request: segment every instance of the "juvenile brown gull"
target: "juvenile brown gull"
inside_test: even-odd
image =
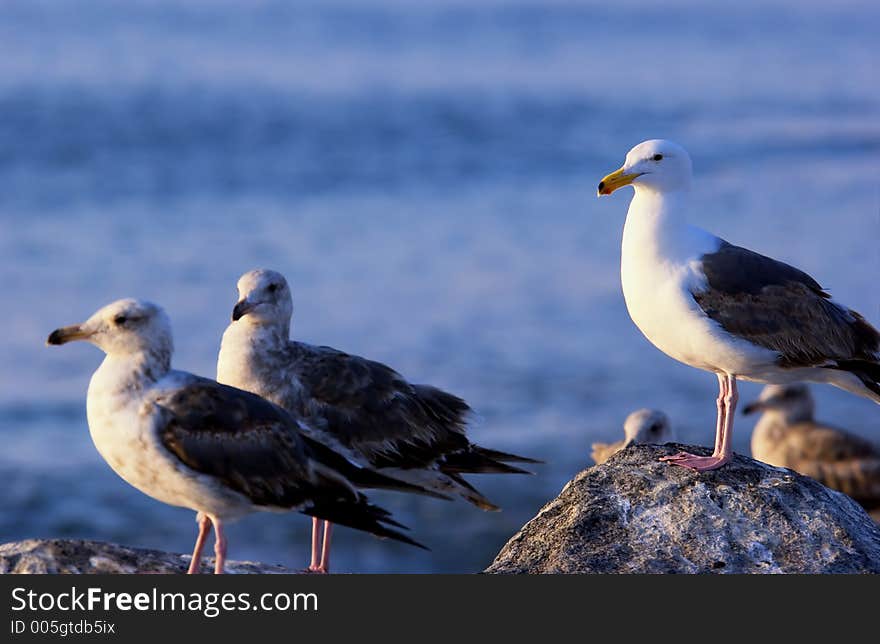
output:
[[[392,527],[403,528],[385,510],[369,503],[356,487],[388,483],[387,477],[361,469],[326,447],[305,436],[303,429],[287,412],[257,395],[171,368],[173,346],[170,322],[160,306],[127,298],[105,306],[81,324],[59,328],[50,334],[46,343],[57,346],[75,340],[87,340],[104,351],[107,355],[89,382],[87,412],[90,433],[97,450],[117,474],[140,491],[164,503],[196,510],[199,530],[189,571],[197,573],[205,540],[213,524],[215,535],[215,573],[223,573],[226,554],[225,523],[256,511],[295,511],[414,545],[422,546]]]
[[[628,415],[624,423],[624,439],[611,443],[593,443],[591,455],[596,464],[602,464],[615,454],[631,444],[662,444],[675,440],[675,433],[666,414],[659,410],[647,409],[640,409]]]
[[[477,446],[465,436],[471,409],[462,399],[429,385],[411,384],[389,366],[325,346],[317,346],[290,340],[290,325],[293,307],[289,285],[280,273],[263,268],[245,273],[238,281],[239,301],[234,307],[231,323],[224,333],[218,360],[217,380],[258,394],[305,419],[311,436],[366,467],[374,468],[394,478],[443,493],[456,495],[485,510],[498,509],[460,475],[464,473],[529,473],[508,462],[537,463],[535,460]],[[322,540],[319,523],[313,520],[311,571],[325,572],[329,569],[330,522],[325,522]]]
[[[825,485],[845,493],[863,505],[868,511],[880,516],[880,446],[839,428],[816,421],[814,417],[815,404],[809,388],[803,384],[769,385],[762,390],[759,399],[742,409],[745,414],[762,413],[752,435],[751,450],[753,457],[771,465],[789,468],[818,480]]]

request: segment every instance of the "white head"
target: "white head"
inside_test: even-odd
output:
[[[624,165],[619,169],[603,178],[598,187],[598,196],[609,195],[619,188],[631,184],[637,192],[642,189],[660,193],[689,190],[692,182],[692,162],[686,150],[674,142],[660,139],[655,139],[640,143],[628,152]]]
[[[649,409],[641,409],[630,413],[624,422],[625,444],[662,444],[674,440],[675,435],[668,418],[662,411]]]
[[[767,385],[761,392],[757,401],[751,403],[742,409],[744,414],[751,414],[759,411],[769,414],[781,416],[785,423],[793,423],[813,420],[815,405],[813,397],[807,385],[800,383],[783,385]]]
[[[242,275],[237,284],[239,299],[233,310],[231,321],[261,325],[279,326],[288,331],[293,310],[292,297],[287,281],[282,274],[268,269],[255,269]]]
[[[97,346],[110,356],[126,356],[143,355],[158,360],[168,368],[173,350],[173,343],[170,321],[162,308],[150,302],[132,299],[122,299],[107,305],[97,311],[83,323],[59,328],[52,332],[47,339],[48,345],[59,345],[78,340],[85,340]]]

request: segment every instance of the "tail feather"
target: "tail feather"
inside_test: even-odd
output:
[[[430,549],[390,526],[402,529],[408,528],[390,518],[389,512],[366,501],[365,497],[361,497],[358,501],[339,501],[335,500],[323,501],[317,501],[311,506],[300,511],[304,514],[362,531],[368,532],[380,538],[387,538],[411,545],[426,550]]]
[[[857,377],[861,383],[868,391],[864,392],[853,390],[852,391],[870,398],[880,405],[880,362],[865,360],[857,360],[838,360],[836,368],[850,373]]]
[[[306,442],[317,460],[337,471],[352,483],[355,487],[369,489],[383,489],[418,494],[451,501],[451,497],[415,484],[402,481],[373,470],[356,465],[337,452],[317,441],[305,436]]]
[[[508,453],[496,450],[485,448],[478,446],[473,446],[474,449],[489,458],[503,462],[514,462],[534,464],[544,464],[544,461],[540,460]]]
[[[388,472],[394,476],[434,490],[449,494],[463,499],[481,509],[489,511],[497,511],[501,509],[491,502],[462,477],[455,473],[444,472],[438,469],[394,469]]]
[[[348,478],[354,485],[360,488],[371,489],[380,489],[411,493],[422,495],[449,501],[451,497],[427,488],[404,482],[373,470],[362,468],[356,468]]]
[[[446,473],[447,477],[460,487],[458,492],[461,497],[477,507],[485,511],[499,512],[501,508],[490,501],[471,484],[459,475],[452,473]]]
[[[438,464],[441,471],[448,474],[461,473],[483,473],[506,474],[534,474],[532,472],[470,452],[460,452],[445,456]]]
[[[495,455],[513,456],[472,445],[469,449],[451,453],[444,456],[438,464],[440,470],[446,473],[489,473],[512,474],[533,474],[533,472],[505,463],[502,459],[496,458]],[[531,460],[520,462],[537,462]],[[523,457],[515,457],[519,459]]]

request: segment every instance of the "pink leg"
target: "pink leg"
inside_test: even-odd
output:
[[[732,457],[732,435],[733,421],[738,400],[738,394],[735,376],[725,374],[719,377],[720,394],[718,399],[723,403],[718,406],[719,415],[716,431],[715,448],[713,454],[707,457],[694,455],[687,452],[680,452],[671,456],[662,457],[660,460],[701,472],[716,469],[727,463]]]
[[[190,565],[186,574],[197,574],[199,570],[200,562],[205,541],[212,525],[211,521],[203,512],[198,512],[196,519],[199,527],[199,531],[193,552]]]
[[[330,521],[324,521],[324,531],[321,561],[319,569],[320,572],[325,574],[329,573],[330,552],[332,525]]]
[[[329,558],[330,542],[332,530],[332,524],[328,521],[322,521],[313,517],[312,550],[312,562],[307,571],[307,572],[325,574],[329,571]],[[320,544],[320,560],[318,555],[319,549]],[[323,526],[323,533],[320,531]]]
[[[225,565],[227,549],[227,542],[223,530],[223,526],[220,520],[213,516],[212,521],[214,525],[215,535],[215,574],[223,574],[225,569]]]
[[[726,409],[725,398],[728,394],[729,390],[726,374],[716,374],[719,382],[719,393],[716,402],[717,411],[716,434],[714,452],[719,453],[721,446],[723,434],[725,429],[724,424],[726,420]]]
[[[309,572],[314,572],[318,571],[320,562],[320,556],[319,552],[321,540],[321,520],[314,516],[312,520],[311,557],[310,565],[307,570]]]

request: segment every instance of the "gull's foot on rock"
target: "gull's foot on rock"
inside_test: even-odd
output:
[[[661,457],[659,460],[690,469],[694,471],[701,472],[717,469],[725,464],[730,460],[730,456],[719,456],[715,455],[709,456],[699,456],[683,451],[673,455]]]

